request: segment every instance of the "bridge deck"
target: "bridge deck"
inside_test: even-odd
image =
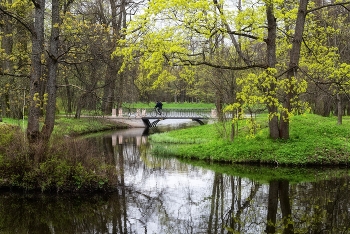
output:
[[[209,117],[201,117],[195,116],[181,117],[165,116],[149,117],[150,116],[146,117],[148,116],[144,117],[140,117],[143,119],[209,119]]]

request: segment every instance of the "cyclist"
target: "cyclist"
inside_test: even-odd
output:
[[[155,107],[156,112],[160,115],[161,115],[161,112],[163,104],[159,101],[157,101]]]

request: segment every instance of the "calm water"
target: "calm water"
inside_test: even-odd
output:
[[[150,155],[151,146],[142,128],[120,131],[86,139],[101,149],[101,153],[107,157],[113,157],[116,164],[116,168],[122,172],[120,179],[121,186],[116,194],[85,196],[28,194],[0,193],[0,233],[150,233],[173,233],[323,233],[350,233],[349,177],[347,169],[330,169],[272,168],[247,166],[209,165],[202,162],[192,162],[182,163],[175,159],[161,159]]]

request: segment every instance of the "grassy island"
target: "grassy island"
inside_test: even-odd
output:
[[[198,159],[216,162],[241,163],[285,165],[347,165],[350,161],[350,117],[343,117],[343,125],[338,125],[336,117],[323,117],[311,114],[305,114],[303,115],[293,116],[290,123],[290,140],[273,140],[268,137],[267,115],[261,115],[255,118],[255,131],[252,135],[252,130],[247,123],[248,119],[239,120],[238,126],[238,132],[232,142],[228,136],[231,123],[221,124],[217,123],[152,135],[150,138],[153,145],[153,151],[156,155],[171,156],[187,159]]]

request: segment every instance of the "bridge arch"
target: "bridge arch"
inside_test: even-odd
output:
[[[148,117],[143,117],[141,118],[145,126],[149,128],[156,127],[159,122],[166,119],[190,119],[197,122],[201,125],[204,125],[204,122],[200,119],[209,119],[207,118],[196,118],[178,117],[166,117],[162,118]],[[156,120],[152,121],[150,121],[154,119]]]

